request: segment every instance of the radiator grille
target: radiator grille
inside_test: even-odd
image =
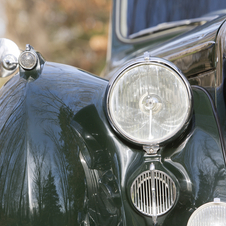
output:
[[[151,171],[146,171],[139,175],[134,181],[131,187],[131,196],[133,204],[137,210],[146,215],[151,216],[159,216],[165,213],[171,209],[176,199],[176,187],[174,181],[166,173],[156,170]]]

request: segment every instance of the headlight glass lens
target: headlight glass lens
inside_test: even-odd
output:
[[[225,219],[226,221],[226,203],[220,202],[218,203],[212,202],[203,205],[196,210],[191,216],[188,222],[187,226],[200,226],[204,225],[209,226],[225,226],[226,224]]]
[[[176,133],[184,124],[189,117],[191,105],[191,99],[189,95],[188,89],[184,81],[176,71],[163,64],[152,62],[145,62],[143,63],[137,64],[126,69],[115,79],[110,89],[108,97],[108,112],[111,120],[114,126],[122,135],[127,137],[129,140],[143,144],[149,144],[160,143],[168,139]]]

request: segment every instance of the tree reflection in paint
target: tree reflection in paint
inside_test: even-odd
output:
[[[60,211],[59,196],[57,193],[56,187],[54,181],[54,176],[52,175],[52,171],[50,170],[46,180],[45,183],[45,185],[43,189],[43,216],[45,220],[44,226],[45,225],[51,226],[56,225],[59,223]]]

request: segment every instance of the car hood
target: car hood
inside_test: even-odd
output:
[[[69,207],[68,200],[76,200],[76,210],[83,208],[85,196],[84,173],[79,154],[84,145],[78,141],[78,136],[72,128],[71,122],[76,113],[81,109],[90,105],[98,107],[99,103],[98,100],[103,98],[107,82],[103,79],[97,78],[72,67],[65,66],[52,63],[46,63],[40,77],[36,80],[29,78],[27,80],[17,75],[7,82],[0,90],[0,104],[1,108],[0,121],[0,188],[0,204],[10,216],[12,212],[21,210],[24,215],[38,210],[40,215],[43,210],[43,206],[51,205],[55,208],[54,213],[67,212]],[[89,88],[84,92],[85,86]],[[92,76],[92,83],[89,81]]]

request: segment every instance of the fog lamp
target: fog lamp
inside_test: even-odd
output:
[[[187,226],[226,226],[226,203],[218,201],[215,200],[214,202],[210,202],[205,204],[201,206],[196,210],[194,212],[191,216],[188,222]]]
[[[121,135],[127,139],[138,144],[148,145],[159,144],[173,137],[184,129],[187,125],[190,119],[192,106],[192,99],[191,90],[187,80],[172,63],[158,58],[149,58],[148,60],[144,58],[138,58],[130,62],[118,71],[115,77],[111,80],[107,96],[107,110],[110,122],[115,130]]]

